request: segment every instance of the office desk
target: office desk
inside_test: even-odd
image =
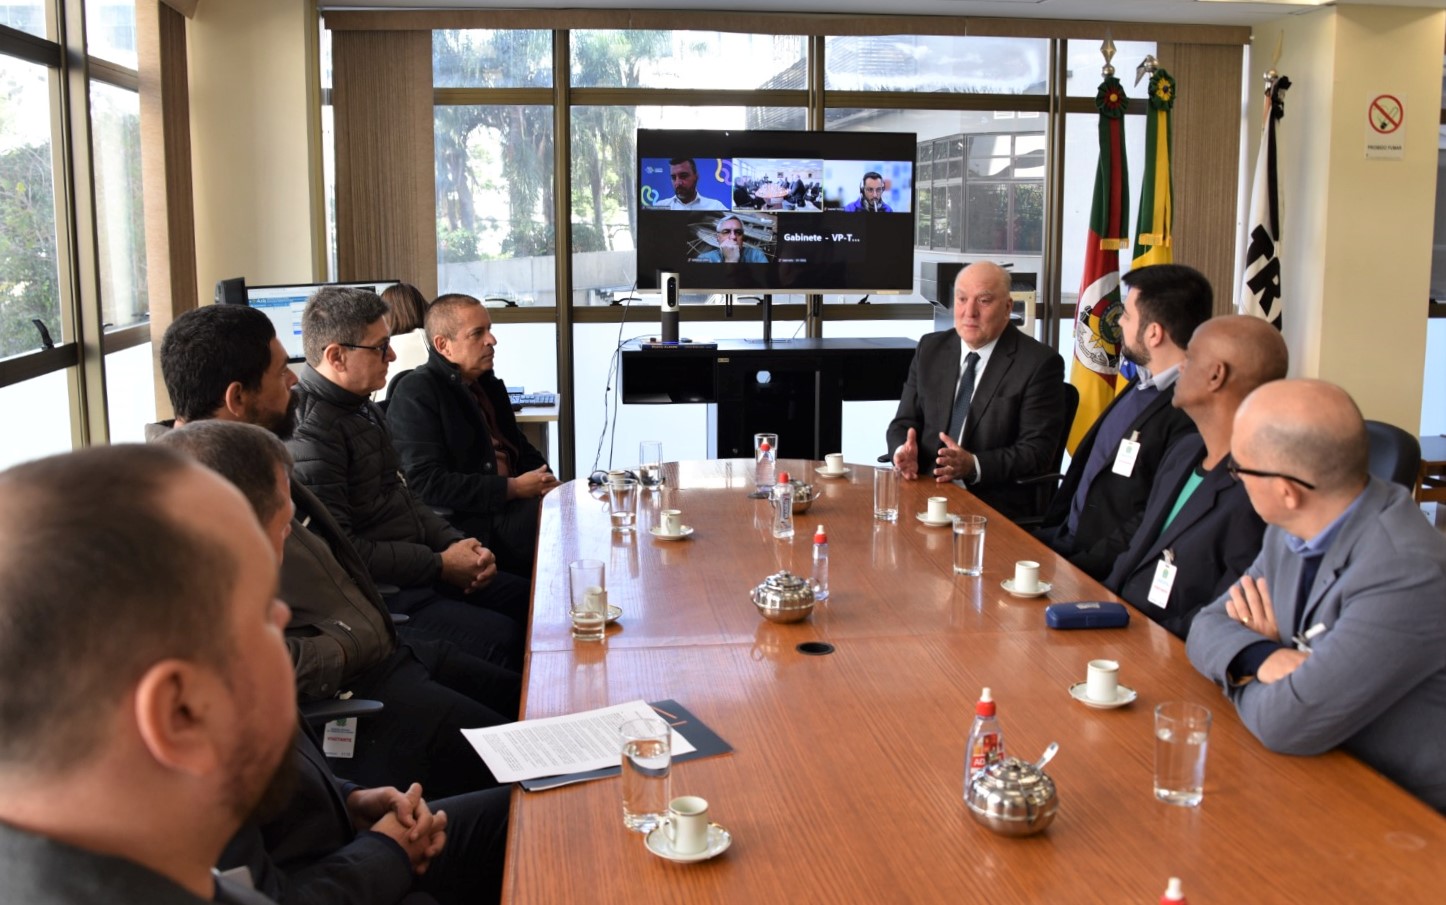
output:
[[[550,425],[559,421],[560,405],[550,406],[530,406],[522,408],[514,413],[520,432],[546,457],[550,457]]]
[[[826,494],[801,521],[794,555],[805,556],[813,523],[829,525],[834,597],[797,626],[765,623],[744,596],[785,554],[753,518],[766,504],[746,499],[750,463],[734,462],[731,488],[727,462],[669,467],[669,488],[642,508],[644,532],[662,503],[675,501],[698,530],[690,541],[614,543],[601,506],[585,489],[568,484],[547,497],[524,703],[527,716],[546,716],[638,698],[680,700],[734,746],[734,754],[675,766],[673,794],[701,794],[735,839],[728,853],[704,864],[678,865],[655,858],[621,825],[617,783],[607,780],[540,793],[514,793],[504,898],[509,902],[935,902],[977,897],[1000,902],[1154,902],[1171,874],[1184,877],[1193,902],[1436,901],[1440,896],[1446,824],[1441,817],[1344,753],[1300,759],[1270,754],[1246,731],[1223,696],[1189,666],[1180,642],[1143,617],[1121,631],[1051,632],[1042,625],[1045,600],[1017,600],[997,589],[1022,551],[1041,561],[1054,600],[1107,595],[1001,520],[992,521],[983,578],[952,577],[947,529],[930,529],[911,518],[936,485],[905,483],[899,524],[873,525],[868,468],[855,466],[848,482],[819,481]],[[962,760],[974,700],[984,684],[994,688],[1009,752],[1032,759],[1053,739],[1062,749],[1048,770],[1059,785],[1060,814],[1045,834],[1027,839],[1000,838],[972,820],[962,802]],[[1189,810],[1157,803],[1152,795],[1152,707],[1165,699],[1201,702],[1215,713],[1203,806]],[[568,559],[602,553],[611,600],[625,611],[604,645],[577,645],[561,635]],[[1122,682],[1140,692],[1135,704],[1111,712],[1086,709],[1066,693],[1094,656],[1122,660]],[[988,511],[962,490],[947,487],[952,511]],[[828,640],[837,650],[819,658],[794,650],[804,640]]]

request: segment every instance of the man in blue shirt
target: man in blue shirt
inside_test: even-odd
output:
[[[694,260],[699,263],[767,263],[767,259],[757,247],[745,243],[743,221],[736,216],[728,215],[720,219],[716,225],[718,248],[704,252]]]
[[[1425,520],[1406,489],[1368,475],[1368,440],[1359,410],[1343,389],[1322,381],[1298,380],[1267,383],[1246,400],[1235,417],[1232,468],[1267,527],[1261,552],[1237,585],[1194,617],[1186,646],[1195,668],[1222,687],[1248,729],[1270,750],[1304,756],[1341,746],[1436,809],[1446,810],[1446,551],[1446,540]]]
[[[855,201],[844,207],[844,212],[892,212],[892,208],[883,200],[884,186],[884,180],[881,174],[871,171],[865,174],[860,184],[860,197]]]

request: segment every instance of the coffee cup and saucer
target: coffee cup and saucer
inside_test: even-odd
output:
[[[927,511],[916,513],[916,519],[928,526],[936,527],[952,526],[955,516],[948,512],[948,498],[941,496],[929,497]]]
[[[1015,597],[1028,598],[1038,597],[1047,594],[1053,588],[1050,582],[1039,581],[1039,563],[1031,561],[1017,561],[1015,569],[1015,575],[1013,579],[1006,579],[1001,582],[1001,587],[1007,592]]]
[[[661,524],[649,528],[650,532],[655,538],[668,541],[685,539],[694,533],[693,527],[682,524],[682,510],[671,509],[661,511]]]
[[[840,478],[849,474],[849,470],[844,464],[844,458],[842,453],[832,453],[825,456],[825,467],[815,469],[815,474],[820,477],[827,478]]]
[[[1098,658],[1089,662],[1087,666],[1087,681],[1069,686],[1069,692],[1074,699],[1094,709],[1113,709],[1133,702],[1137,697],[1136,691],[1118,683],[1119,661]]]
[[[710,859],[726,851],[731,844],[731,834],[723,827],[708,820],[708,802],[699,796],[682,796],[671,801],[666,814],[658,826],[645,835],[645,844],[650,853],[674,862],[696,862]]]

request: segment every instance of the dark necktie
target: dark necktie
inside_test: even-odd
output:
[[[948,432],[957,442],[961,442],[961,432],[967,418],[975,382],[975,368],[979,358],[978,352],[970,351],[966,357],[964,370],[953,406]]]

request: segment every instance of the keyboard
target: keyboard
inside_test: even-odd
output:
[[[541,393],[530,393],[510,394],[510,401],[513,408],[528,407],[548,407],[557,405],[558,398],[555,393],[539,392]]]

